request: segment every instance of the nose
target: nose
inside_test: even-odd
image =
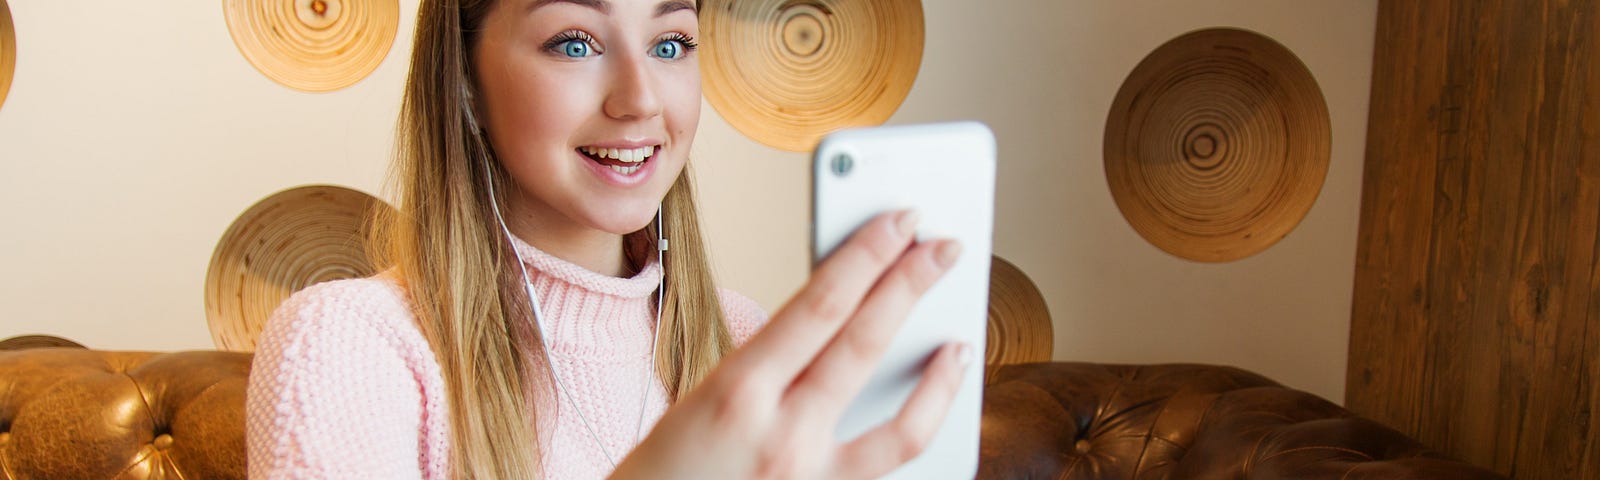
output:
[[[662,104],[656,93],[655,77],[651,71],[648,58],[635,58],[619,61],[611,78],[611,83],[603,108],[606,116],[620,120],[636,120],[654,118],[662,113]]]

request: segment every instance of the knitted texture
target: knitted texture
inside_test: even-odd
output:
[[[277,309],[258,339],[247,396],[248,467],[251,478],[319,478],[448,479],[450,438],[445,384],[431,349],[418,328],[404,290],[391,279],[381,276],[321,283],[295,293]],[[656,316],[653,302],[662,269],[653,261],[632,278],[616,278],[592,272],[515,240],[538,294],[552,360],[563,393],[554,412],[539,412],[544,479],[604,478],[613,469],[606,452],[620,460],[654,424],[667,408],[666,393],[658,379],[648,379]],[[766,313],[753,301],[729,290],[718,290],[726,322],[736,344],[743,344],[766,322]],[[649,389],[640,429],[641,400]]]

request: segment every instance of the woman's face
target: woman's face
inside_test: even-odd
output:
[[[653,220],[657,207],[685,165],[700,115],[701,83],[694,38],[699,34],[694,0],[503,0],[494,6],[483,22],[473,61],[479,89],[477,108],[496,155],[520,187],[522,193],[510,197],[511,209],[540,227],[592,229],[620,235],[639,230]]]

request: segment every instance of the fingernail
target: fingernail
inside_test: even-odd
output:
[[[965,367],[970,365],[974,359],[974,354],[971,347],[965,343],[957,344],[957,359],[960,366]]]
[[[900,213],[895,221],[895,226],[898,234],[902,237],[909,237],[913,235],[916,226],[919,220],[919,216],[917,212],[912,210],[907,210]]]
[[[962,251],[962,247],[958,241],[952,240],[948,240],[938,247],[935,253],[935,260],[941,268],[948,269],[954,264]]]

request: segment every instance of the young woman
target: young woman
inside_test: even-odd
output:
[[[686,164],[700,115],[700,77],[696,54],[697,6],[688,0],[423,0],[400,120],[395,178],[399,213],[375,222],[374,251],[390,269],[375,277],[319,284],[296,294],[279,308],[259,340],[248,396],[249,469],[252,478],[860,478],[881,475],[913,457],[939,426],[971,355],[963,345],[946,346],[930,362],[927,377],[896,420],[842,445],[832,440],[832,428],[914,302],[960,254],[952,241],[913,242],[914,213],[885,214],[860,229],[771,320],[749,299],[712,286]]]

